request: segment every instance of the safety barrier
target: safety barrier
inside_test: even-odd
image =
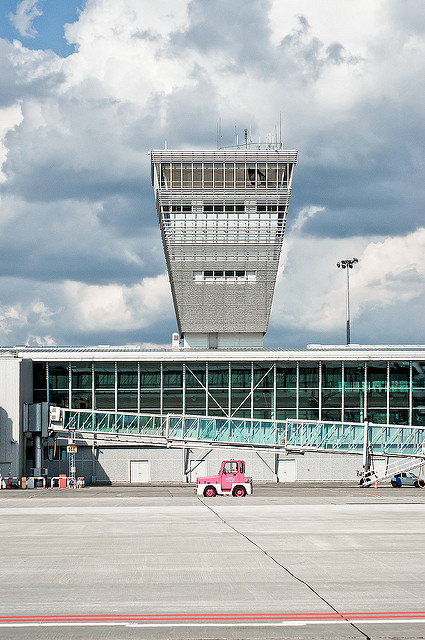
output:
[[[1,488],[9,489],[20,488],[21,486],[21,481],[19,477],[18,477],[8,476],[10,477],[5,477],[2,479]]]
[[[44,477],[40,476],[31,476],[26,478],[26,488],[37,488],[36,483],[40,481],[42,482],[42,488],[46,488],[46,480]]]
[[[66,474],[60,474],[60,475],[56,477],[52,477],[51,480],[50,487],[53,488],[55,487],[55,483],[57,488],[67,488],[67,478]]]
[[[75,477],[69,477],[64,474],[60,474],[60,475],[56,477],[52,477],[50,485],[51,488],[85,488],[85,477],[78,477],[76,480]]]

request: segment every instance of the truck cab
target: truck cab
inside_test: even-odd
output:
[[[196,481],[197,485],[197,495],[201,495],[205,497],[213,497],[217,495],[231,495],[237,497],[242,497],[253,492],[252,485],[252,478],[245,475],[245,462],[242,460],[226,460],[221,463],[219,474],[214,476],[204,477],[197,477]]]

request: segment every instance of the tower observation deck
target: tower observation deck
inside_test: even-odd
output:
[[[156,150],[151,152],[152,178],[165,255],[180,335],[186,347],[261,347],[264,334],[267,330],[290,197],[293,170],[297,159],[297,152],[279,149],[253,149],[245,147],[207,151],[192,151]]]

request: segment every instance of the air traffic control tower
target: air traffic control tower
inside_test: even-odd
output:
[[[199,348],[262,347],[264,334],[267,330],[282,244],[291,189],[293,169],[297,159],[297,151],[282,150],[279,145],[247,146],[208,151],[190,151],[156,150],[151,152],[152,178],[160,227],[180,336],[184,341],[184,346]]]

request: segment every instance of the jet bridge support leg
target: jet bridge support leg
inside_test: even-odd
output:
[[[364,423],[364,428],[363,451],[363,464],[362,475],[360,480],[360,484],[364,483],[366,478],[370,475],[371,459],[369,449],[369,422],[366,420]]]
[[[182,452],[183,474],[183,482],[185,483],[189,483],[189,461],[190,451],[187,447],[183,447]]]

